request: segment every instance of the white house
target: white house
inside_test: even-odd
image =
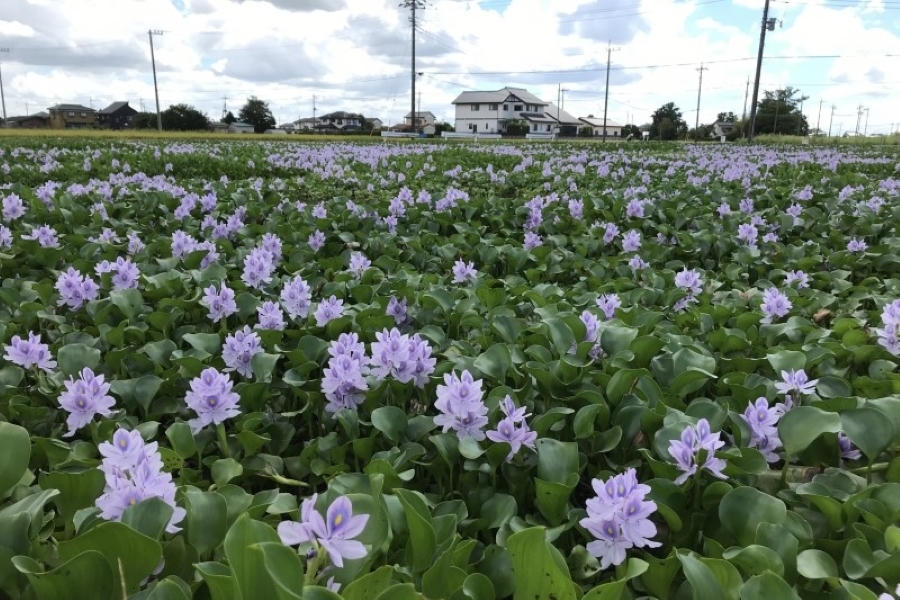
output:
[[[365,118],[365,122],[368,128],[375,130],[379,130],[383,128],[383,122],[380,118],[374,117],[372,118]]]
[[[341,111],[337,111],[323,115],[317,119],[316,129],[327,129],[350,130],[360,129],[363,123],[362,121],[363,117],[358,114]]]
[[[579,119],[582,122],[583,126],[589,126],[592,128],[594,136],[603,136],[604,122],[603,118],[584,117]],[[606,136],[616,138],[622,136],[622,131],[625,126],[611,119],[607,119],[606,126]]]
[[[240,134],[249,133],[254,133],[255,129],[253,125],[248,123],[244,122],[237,121],[229,125],[227,129],[228,133],[236,133]]]
[[[532,127],[539,128],[541,132],[550,132],[556,120],[544,115],[545,109],[549,104],[524,89],[505,87],[495,91],[464,91],[452,103],[455,107],[455,128],[457,132],[500,133],[505,131],[507,121],[530,120]]]

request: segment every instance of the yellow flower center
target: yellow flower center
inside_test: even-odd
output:
[[[334,521],[335,525],[340,525],[343,521],[343,516],[342,514],[338,514],[335,518]]]

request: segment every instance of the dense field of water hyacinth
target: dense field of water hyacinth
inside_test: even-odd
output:
[[[715,146],[507,146],[200,143],[27,142],[7,139],[0,158],[0,598],[86,600],[416,599],[860,599],[893,598],[900,582],[900,159],[884,151]]]

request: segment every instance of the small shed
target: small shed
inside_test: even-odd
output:
[[[227,129],[228,133],[236,133],[240,134],[249,133],[254,133],[255,129],[253,125],[248,123],[244,122],[237,121],[229,125]]]

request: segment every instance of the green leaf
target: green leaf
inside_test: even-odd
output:
[[[186,422],[178,422],[172,424],[166,429],[165,434],[171,445],[171,447],[181,458],[186,460],[197,454],[197,446],[190,427]]]
[[[837,565],[832,557],[824,551],[816,549],[808,549],[799,553],[797,557],[797,570],[799,574],[808,579],[820,579],[839,578],[839,573]]]
[[[378,596],[392,585],[394,570],[391,566],[385,565],[376,570],[361,577],[348,584],[346,588],[342,590],[342,597],[346,600],[375,600]]]
[[[243,472],[243,466],[235,460],[231,458],[217,459],[211,467],[211,474],[214,482],[220,487],[226,484],[233,479],[240,476]]]
[[[892,444],[894,435],[893,425],[888,417],[880,410],[873,408],[866,407],[840,412],[840,419],[843,430],[850,439],[862,452],[872,462]]]
[[[85,368],[95,369],[100,362],[101,354],[99,349],[94,348],[78,343],[65,345],[59,350],[57,355],[58,367],[63,374],[69,376],[76,376]]]
[[[235,522],[225,535],[224,550],[241,598],[247,600],[255,598],[277,598],[274,584],[268,574],[265,565],[265,557],[263,553],[251,550],[253,545],[270,542],[281,545],[281,541],[275,530],[266,524],[252,518],[245,512]]]
[[[823,433],[839,433],[842,428],[841,417],[836,413],[826,412],[814,406],[798,406],[787,412],[778,422],[778,432],[787,456],[795,456],[808,447]]]
[[[133,289],[115,290],[109,292],[110,299],[115,306],[118,307],[126,318],[134,323],[135,317],[141,313],[143,306],[143,297],[138,289]]]
[[[176,577],[170,576],[158,582],[147,597],[147,600],[191,600],[192,596],[191,590],[183,581]]]
[[[573,474],[576,481],[579,467],[578,444],[573,442],[562,442],[549,438],[537,439],[536,446],[538,457],[538,467],[537,476],[547,481],[571,484]]]
[[[486,351],[474,359],[473,366],[485,375],[490,377],[498,383],[502,384],[506,378],[506,374],[511,365],[511,359],[509,350],[504,343],[498,343],[493,345]]]
[[[248,549],[250,555],[254,557],[254,562],[263,566],[274,593],[270,596],[265,594],[265,588],[257,590],[257,596],[244,596],[244,598],[258,597],[276,600],[299,600],[310,597],[304,591],[304,575],[303,566],[296,551],[285,545],[279,540],[278,542],[264,542],[251,545]]]
[[[624,573],[614,581],[599,585],[591,590],[583,596],[582,600],[620,600],[625,593],[627,582],[646,573],[649,566],[648,562],[635,558],[630,558],[624,570]]]
[[[784,502],[753,487],[744,486],[733,489],[723,497],[719,505],[719,520],[725,529],[733,535],[741,545],[746,546],[755,543],[757,527],[761,523],[769,523],[780,525],[785,522],[787,510]]]
[[[121,522],[148,537],[155,540],[159,540],[173,516],[174,510],[171,506],[159,497],[150,497],[126,509],[122,516]]]
[[[501,527],[516,515],[517,505],[515,498],[509,495],[500,493],[494,493],[481,507],[480,517],[486,521],[485,527],[489,529],[497,528]]]
[[[70,561],[83,553],[91,551],[99,552],[109,563],[112,568],[113,590],[136,590],[141,580],[148,576],[159,564],[162,554],[162,547],[157,541],[120,522],[103,522],[75,538],[58,544],[59,558],[64,561]]]
[[[196,564],[195,568],[200,575],[209,590],[210,594],[211,600],[240,600],[239,592],[236,581],[232,574],[232,570],[227,566],[218,562],[206,562]]]
[[[392,586],[387,589],[378,596],[376,600],[425,600],[425,596],[418,593],[412,583],[405,583]],[[304,600],[316,600],[307,594],[308,588],[304,590]],[[341,598],[336,593],[333,600],[338,600]],[[323,596],[322,600],[331,600],[333,599],[325,599]]]
[[[227,530],[227,505],[225,499],[221,494],[214,492],[204,492],[197,490],[187,490],[184,495],[186,514],[185,525],[187,540],[197,551],[201,555],[216,549],[224,540]]]
[[[45,571],[33,558],[26,556],[17,556],[12,559],[12,563],[19,572],[25,574],[30,584],[35,598],[59,600],[82,600],[87,597],[96,600],[109,600],[113,598],[121,598],[121,587],[115,587],[112,566],[100,551],[87,550],[69,559],[51,571]]]
[[[406,413],[401,409],[395,406],[382,406],[372,411],[371,420],[373,427],[384,434],[387,439],[395,443],[399,443],[406,431],[408,424],[408,418]]]
[[[218,355],[222,344],[219,334],[203,333],[191,333],[183,335],[182,339],[196,349],[207,353],[211,355]]]
[[[454,548],[450,548],[441,555],[431,568],[425,571],[422,578],[422,593],[429,598],[447,598],[451,596],[462,587],[467,575],[465,571],[453,564]]]
[[[505,315],[496,315],[490,322],[491,328],[501,337],[503,341],[509,344],[514,344],[518,343],[522,327],[515,318]]]
[[[507,539],[507,546],[511,560],[515,587],[514,600],[577,600],[576,590],[561,555],[546,540],[545,534],[546,530],[542,527],[533,527],[515,533]]]
[[[806,368],[806,355],[804,352],[789,350],[782,350],[776,353],[768,354],[766,358],[779,377],[782,371],[800,370]]]
[[[409,543],[407,547],[407,559],[414,572],[418,573],[423,572],[432,565],[432,561],[436,546],[436,536],[430,513],[425,503],[419,495],[409,490],[398,488],[394,491],[403,506],[409,533]]]
[[[281,356],[280,354],[272,354],[260,352],[253,355],[251,362],[251,368],[254,376],[257,381],[268,382],[272,380],[272,374]]]
[[[783,579],[773,573],[769,572],[758,575],[752,577],[745,582],[741,588],[740,593],[741,600],[798,600],[800,598],[790,585]]]
[[[0,421],[0,466],[0,498],[4,497],[8,491],[20,481],[27,471],[31,454],[31,443],[29,433],[25,428],[4,421]]]

